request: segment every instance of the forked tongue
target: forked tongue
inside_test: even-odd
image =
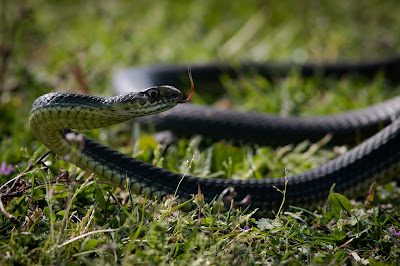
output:
[[[188,68],[188,73],[191,84],[191,91],[189,96],[185,99],[178,102],[179,103],[186,103],[190,101],[194,93],[194,84],[191,71],[191,68]]]

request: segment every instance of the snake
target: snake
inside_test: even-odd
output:
[[[312,209],[324,204],[334,185],[334,191],[349,197],[363,196],[374,181],[380,184],[396,178],[400,172],[400,120],[396,119],[400,112],[400,96],[369,107],[337,114],[318,116],[296,116],[282,117],[272,114],[223,110],[208,106],[201,106],[187,103],[191,96],[184,100],[182,92],[176,88],[183,85],[182,77],[187,71],[186,65],[149,66],[122,70],[116,73],[112,82],[117,96],[103,97],[62,92],[52,92],[39,97],[34,101],[29,116],[30,127],[37,139],[64,160],[68,161],[108,182],[123,188],[127,187],[135,194],[160,199],[175,194],[179,202],[186,202],[182,210],[190,210],[196,207],[195,201],[190,201],[200,190],[205,202],[211,202],[230,188],[233,200],[257,210],[257,216],[270,216],[284,203],[285,207],[294,206]],[[306,139],[317,142],[327,134],[332,134],[332,143],[356,144],[360,138],[365,140],[338,157],[316,168],[289,177],[240,180],[196,177],[166,170],[128,156],[94,141],[71,129],[83,130],[99,128],[133,119],[147,124],[150,119],[157,129],[169,129],[183,136],[199,134],[216,141],[228,138],[237,143],[254,143],[260,145],[281,145],[285,143],[297,143]],[[272,63],[242,63],[238,64],[210,63],[191,66],[193,77],[200,86],[216,88],[220,86],[219,77],[224,73],[233,77],[240,73],[255,72],[268,78],[287,74],[291,69],[295,69],[304,76],[320,75],[341,77],[350,73],[369,77],[383,71],[386,78],[392,82],[398,81],[400,70],[400,57],[394,56],[386,59],[355,62],[341,62],[312,64]]]

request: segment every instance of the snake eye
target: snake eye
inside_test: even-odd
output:
[[[159,91],[155,89],[150,89],[147,91],[147,95],[151,98],[155,98],[159,96]]]

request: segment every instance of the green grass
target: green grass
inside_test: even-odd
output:
[[[115,69],[137,65],[182,62],[189,64],[220,60],[235,63],[242,59],[260,61],[272,60],[309,61],[356,59],[394,54],[400,48],[400,7],[396,1],[366,1],[355,3],[344,1],[251,1],[158,1],[53,1],[38,0],[27,3],[3,0],[0,5],[0,162],[13,165],[12,173],[0,175],[0,185],[14,178],[48,150],[33,137],[27,119],[31,104],[38,96],[51,91],[89,92],[98,95],[112,95],[110,80]],[[251,212],[238,209],[222,210],[218,202],[202,205],[201,209],[186,213],[177,210],[174,198],[155,202],[99,182],[96,178],[50,155],[43,164],[37,165],[24,174],[18,187],[22,187],[26,181],[35,183],[21,195],[2,200],[7,212],[16,217],[17,224],[0,213],[0,264],[224,264],[370,264],[375,265],[398,264],[400,254],[399,189],[394,182],[377,187],[380,205],[369,208],[361,201],[349,201],[334,193],[319,210],[303,210],[292,208],[272,219],[256,219]],[[277,148],[253,146],[234,146],[227,143],[212,143],[202,138],[181,139],[169,145],[156,142],[150,132],[143,132],[137,145],[132,143],[130,123],[84,133],[102,143],[143,160],[173,171],[206,177],[231,178],[257,178],[282,176],[287,171],[294,174],[316,167],[341,153],[349,147],[328,148],[321,144],[305,143]],[[213,104],[224,99],[232,103],[235,109],[290,114],[327,114],[368,106],[398,94],[400,87],[386,82],[383,74],[368,80],[356,77],[332,78],[303,78],[293,71],[287,78],[272,83],[258,76],[241,76],[237,81],[220,77],[228,93],[220,99],[202,96],[198,91],[193,100],[198,103]],[[89,87],[83,87],[73,69],[79,69]]]

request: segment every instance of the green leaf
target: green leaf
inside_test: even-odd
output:
[[[97,248],[97,247],[101,241],[94,239],[90,238],[92,239],[89,239],[84,242],[83,251],[93,250]]]
[[[270,230],[278,228],[282,228],[283,226],[282,222],[276,219],[273,220],[268,218],[262,218],[257,221],[255,221],[255,224],[262,230]]]
[[[66,210],[62,210],[58,212],[57,212],[56,216],[58,220],[62,220],[66,212]]]
[[[50,220],[55,221],[56,217],[56,216],[54,212],[55,211],[50,211],[50,209],[46,206],[45,208],[44,206],[43,212],[49,219]]]
[[[205,218],[201,221],[202,226],[203,225],[207,225],[205,226],[210,225],[213,223],[213,219],[211,217],[207,217]]]
[[[68,197],[69,193],[69,191],[66,191],[62,192],[53,196],[53,199],[57,199],[61,198],[63,199]]]
[[[45,194],[43,190],[39,189],[34,189],[33,198],[34,201],[37,201],[45,196]]]
[[[95,197],[98,203],[98,205],[101,209],[105,210],[107,206],[106,202],[104,198],[104,194],[102,190],[101,190],[98,185],[95,189]]]
[[[342,240],[347,236],[345,231],[343,230],[334,230],[332,234],[330,236],[337,241],[341,241]]]
[[[333,214],[337,221],[340,217],[340,212],[341,210],[345,210],[347,213],[351,215],[351,211],[353,208],[353,207],[348,199],[344,196],[338,193],[330,193],[330,198],[332,205]]]

